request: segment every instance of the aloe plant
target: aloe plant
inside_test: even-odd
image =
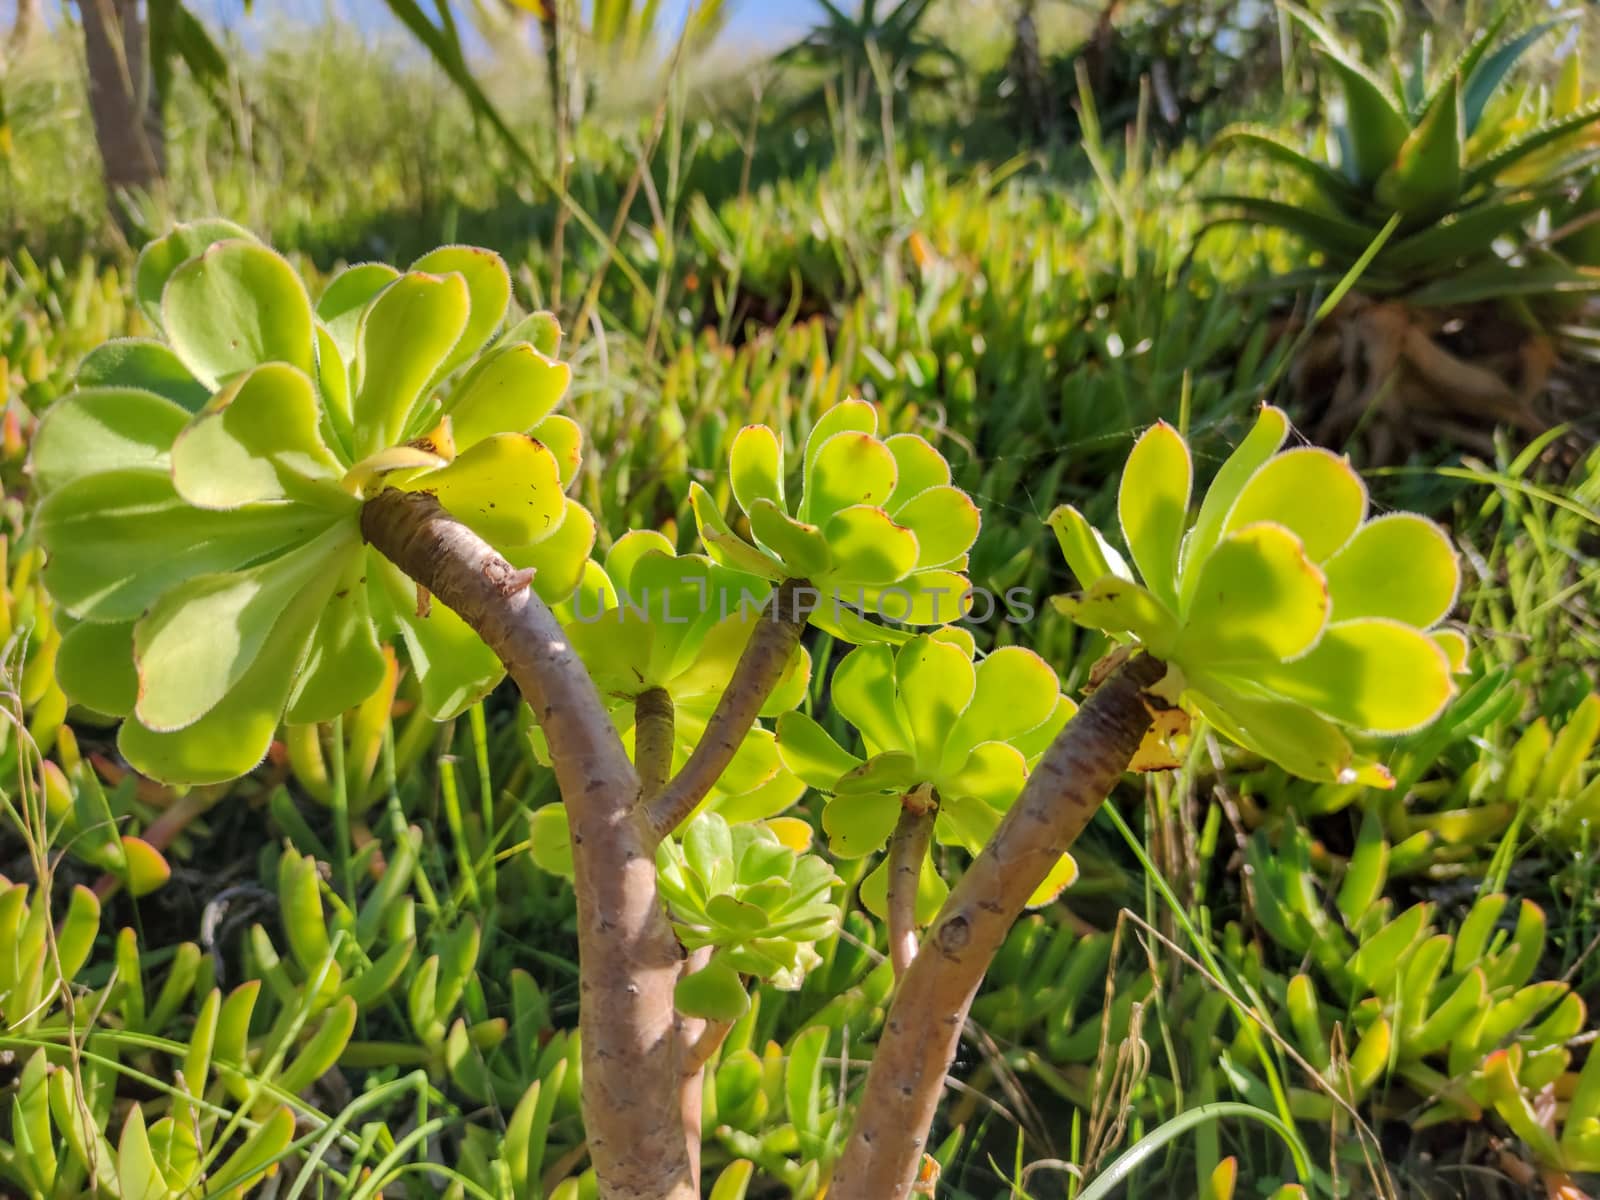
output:
[[[1536,229],[1539,214],[1568,211],[1572,193],[1593,177],[1593,125],[1600,120],[1600,104],[1581,88],[1581,55],[1572,52],[1560,84],[1552,93],[1516,81],[1515,69],[1526,53],[1565,22],[1559,17],[1508,33],[1517,6],[1505,3],[1453,61],[1430,63],[1427,38],[1415,63],[1370,65],[1328,25],[1295,4],[1284,8],[1305,35],[1343,99],[1343,111],[1325,135],[1326,156],[1311,155],[1262,126],[1235,126],[1218,135],[1217,146],[1238,146],[1289,172],[1305,186],[1307,203],[1288,204],[1265,197],[1233,194],[1209,197],[1249,221],[1286,228],[1323,254],[1328,271],[1337,276],[1363,261],[1362,288],[1405,291],[1414,303],[1449,304],[1491,296],[1535,296],[1596,287],[1595,279],[1541,250]],[[1513,243],[1509,257],[1497,247],[1503,238]]]

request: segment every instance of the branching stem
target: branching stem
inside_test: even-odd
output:
[[[1164,665],[1146,655],[1128,660],[1096,688],[1045,754],[987,846],[956,885],[898,985],[868,1073],[855,1127],[829,1187],[829,1200],[905,1200],[911,1194],[928,1135],[971,1001],[1004,937],[1039,884],[1088,823],[1129,764],[1152,720],[1143,693],[1164,675]]]
[[[685,765],[647,805],[648,820],[658,839],[667,835],[692,813],[729,765],[771,695],[784,676],[817,599],[817,592],[804,580],[787,580],[774,590],[752,632],[726,689]]]
[[[917,904],[921,874],[928,852],[937,812],[931,788],[923,785],[906,794],[902,801],[902,810],[889,844],[888,855],[887,907],[890,957],[896,979],[903,975],[916,955],[919,939]]]
[[[647,801],[659,793],[669,778],[675,741],[675,712],[672,697],[663,687],[651,687],[635,697],[635,765],[640,777],[642,799]]]
[[[571,828],[579,938],[584,1123],[590,1149],[605,1200],[697,1200],[699,1193],[684,1126],[661,1116],[679,1109],[683,1078],[673,993],[683,956],[658,892],[654,853],[657,839],[639,806],[640,782],[589,674],[550,610],[528,585],[529,579],[425,493],[386,489],[365,503],[361,517],[362,533],[371,545],[470,625],[503,662],[543,729]]]

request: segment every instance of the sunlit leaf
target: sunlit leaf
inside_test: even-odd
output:
[[[284,362],[309,375],[313,369],[312,310],[300,277],[281,256],[253,241],[235,240],[216,243],[172,272],[162,296],[162,322],[173,350],[202,385],[213,388],[229,377],[268,362]]]

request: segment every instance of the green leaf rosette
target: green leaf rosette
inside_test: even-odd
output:
[[[666,838],[657,853],[660,888],[679,938],[688,951],[711,947],[708,964],[679,981],[676,998],[678,1008],[688,1015],[728,1021],[738,1019],[749,1005],[741,976],[753,976],[783,990],[798,989],[807,971],[822,962],[813,944],[837,931],[841,911],[832,896],[839,879],[823,859],[808,853],[798,853],[762,824],[730,825],[717,813],[703,813],[688,825],[681,840]]]
[[[998,649],[976,661],[972,638],[962,630],[950,629],[914,638],[902,646],[870,645],[856,648],[840,662],[831,680],[832,706],[860,734],[861,754],[843,748],[814,719],[799,711],[784,713],[777,721],[779,751],[790,771],[828,797],[821,819],[832,854],[855,859],[882,851],[898,822],[906,795],[930,790],[937,807],[933,836],[939,842],[979,854],[1024,786],[1030,770],[1077,708],[1061,694],[1056,675],[1040,656],[1018,646]],[[948,890],[931,863],[925,860],[919,892],[919,916],[931,919]],[[862,885],[861,894],[870,911],[884,916],[887,870],[881,863]],[[1069,855],[1064,858],[1033,900],[1045,904],[1076,875]]]
[[[1160,423],[1143,434],[1130,456],[1119,491],[1119,517],[1132,566],[1073,507],[1061,507],[1049,518],[1082,591],[1056,601],[1074,620],[1149,652],[1176,670],[1167,690],[1227,737],[1303,778],[1387,786],[1393,782],[1385,768],[1355,747],[1347,733],[1394,736],[1420,728],[1436,718],[1454,693],[1453,674],[1465,664],[1466,640],[1456,631],[1437,627],[1453,607],[1460,581],[1456,556],[1445,531],[1423,517],[1401,512],[1370,519],[1367,488],[1346,459],[1312,446],[1280,451],[1290,427],[1283,411],[1265,406],[1253,431],[1225,462],[1191,520],[1192,464],[1188,447],[1173,428]]]
[[[861,619],[863,611],[906,626],[940,625],[959,619],[967,590],[967,554],[979,532],[980,512],[969,497],[951,484],[950,467],[923,437],[905,433],[879,438],[877,410],[866,402],[848,399],[820,415],[803,449],[800,497],[792,504],[786,499],[784,455],[780,437],[767,426],[748,425],[736,436],[730,458],[731,489],[746,532],[736,532],[711,494],[697,483],[690,486],[691,504],[706,552],[723,566],[775,582],[787,579],[807,580],[823,597],[811,621],[849,641],[904,640],[905,633]]]
[[[364,545],[359,524],[363,500],[385,486],[427,491],[517,565],[536,569],[535,587],[551,601],[572,592],[593,543],[594,522],[563,493],[580,463],[581,441],[576,424],[551,412],[570,380],[567,365],[554,361],[555,322],[537,315],[491,344],[507,310],[511,284],[503,262],[487,250],[449,246],[424,256],[405,273],[373,263],[335,275],[315,307],[289,262],[233,225],[210,222],[181,227],[144,250],[136,269],[135,294],[166,339],[110,341],[87,357],[73,390],[46,414],[35,441],[31,465],[40,493],[37,533],[49,556],[44,582],[74,625],[65,635],[63,689],[86,706],[124,719],[118,742],[129,763],[154,778],[197,785],[237,777],[261,761],[279,723],[327,721],[365,699],[384,679],[383,639],[403,639],[428,712],[442,718],[457,714],[496,685],[503,667],[466,624]]]

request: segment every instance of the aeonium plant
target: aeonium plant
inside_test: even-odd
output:
[[[604,568],[588,565],[597,522],[564,493],[578,462],[578,427],[551,412],[568,379],[548,316],[506,324],[505,267],[489,252],[446,247],[401,272],[369,263],[338,274],[314,304],[288,263],[232,225],[206,223],[177,229],[141,257],[135,288],[166,340],[112,342],[89,356],[74,391],[46,419],[33,452],[47,588],[75,623],[64,635],[62,686],[81,704],[122,718],[123,753],[149,774],[174,783],[225,779],[255,766],[280,723],[325,720],[360,702],[385,679],[384,640],[398,640],[430,712],[448,717],[509,675],[522,695],[557,784],[577,909],[584,1135],[602,1196],[632,1200],[698,1198],[701,1076],[751,975],[793,984],[836,919],[833,872],[808,850],[810,829],[777,811],[806,776],[831,794],[823,825],[839,847],[868,853],[906,827],[976,852],[916,943],[914,911],[894,954],[902,972],[842,1157],[833,1167],[830,1200],[908,1197],[971,999],[1013,920],[1063,870],[1071,844],[1130,765],[1161,761],[1176,713],[1199,712],[1225,733],[1313,778],[1382,779],[1352,735],[1414,727],[1445,703],[1461,641],[1434,628],[1454,596],[1455,561],[1441,532],[1409,517],[1366,521],[1366,496],[1345,464],[1280,449],[1287,424],[1271,409],[1190,518],[1190,459],[1177,434],[1160,425],[1139,443],[1123,486],[1122,523],[1133,567],[1070,513],[1056,521],[1084,589],[1067,610],[1123,642],[1075,714],[1048,668],[1025,651],[979,655],[969,635],[936,628],[957,614],[978,513],[930,442],[907,434],[878,438],[876,409],[851,401],[822,413],[797,465],[799,501],[775,432],[741,432],[727,481],[738,513],[716,507],[717,479],[693,501],[712,569],[655,534],[620,531]],[[802,638],[809,623],[871,646],[833,674],[842,709],[861,734],[861,751],[812,742],[820,761],[783,763],[764,728],[807,694]],[[691,576],[710,571],[709,593],[753,590],[751,611],[710,617]],[[622,603],[644,580],[674,599],[674,616]],[[874,609],[936,630],[918,638],[868,620]]]
[[[1077,708],[1061,694],[1055,673],[1036,653],[1016,645],[998,649],[975,662],[975,643],[967,630],[951,627],[916,637],[897,648],[875,643],[853,650],[839,664],[831,679],[831,706],[860,733],[863,755],[841,747],[815,719],[800,711],[786,712],[777,719],[778,749],[788,769],[827,797],[820,821],[834,855],[850,860],[890,849],[888,857],[863,881],[860,894],[867,909],[889,922],[892,960],[901,971],[915,952],[917,926],[933,919],[949,890],[928,855],[930,840],[980,853],[1025,782],[1027,773]],[[1076,876],[1073,860],[1065,854],[1029,903],[1045,904]]]
[[[879,438],[877,409],[862,400],[847,400],[822,413],[803,447],[800,496],[791,504],[787,498],[782,438],[767,426],[747,426],[736,435],[730,455],[729,482],[749,536],[736,532],[706,488],[691,484],[690,501],[706,550],[718,563],[772,581],[805,580],[820,596],[811,621],[849,640],[902,640],[892,627],[868,623],[860,614],[874,614],[904,625],[935,626],[954,619],[969,585],[965,575],[968,553],[979,532],[980,512],[969,496],[952,485],[949,464],[924,438],[908,432]]]
[[[1168,667],[1163,693],[1232,739],[1304,778],[1387,787],[1393,782],[1385,767],[1353,744],[1348,732],[1394,736],[1431,723],[1454,693],[1453,674],[1464,665],[1466,641],[1458,631],[1438,627],[1455,603],[1460,574],[1449,538],[1435,523],[1414,514],[1396,513],[1370,519],[1367,489],[1347,460],[1316,447],[1280,451],[1290,426],[1284,412],[1267,405],[1249,436],[1222,466],[1191,520],[1192,464],[1188,447],[1175,429],[1159,423],[1142,436],[1130,456],[1119,491],[1119,517],[1133,567],[1070,505],[1058,509],[1049,520],[1082,590],[1056,602],[1072,618],[1161,659]]]
[[[119,746],[132,765],[161,780],[199,784],[235,778],[261,761],[282,718],[298,724],[331,720],[379,688],[386,669],[380,638],[403,638],[428,711],[445,719],[492,689],[505,668],[463,621],[365,545],[359,522],[365,500],[387,486],[432,495],[534,577],[545,598],[558,600],[576,585],[594,538],[594,522],[563,490],[579,465],[581,435],[573,421],[551,413],[571,378],[569,367],[552,359],[558,330],[547,316],[527,320],[491,345],[511,298],[509,275],[497,255],[465,246],[437,249],[404,272],[369,263],[336,275],[315,307],[287,261],[233,225],[212,221],[180,228],[143,251],[135,274],[138,298],[167,340],[111,341],[87,356],[72,390],[42,420],[32,454],[39,537],[49,555],[45,583],[75,624],[66,632],[61,683],[73,700],[123,720]]]

